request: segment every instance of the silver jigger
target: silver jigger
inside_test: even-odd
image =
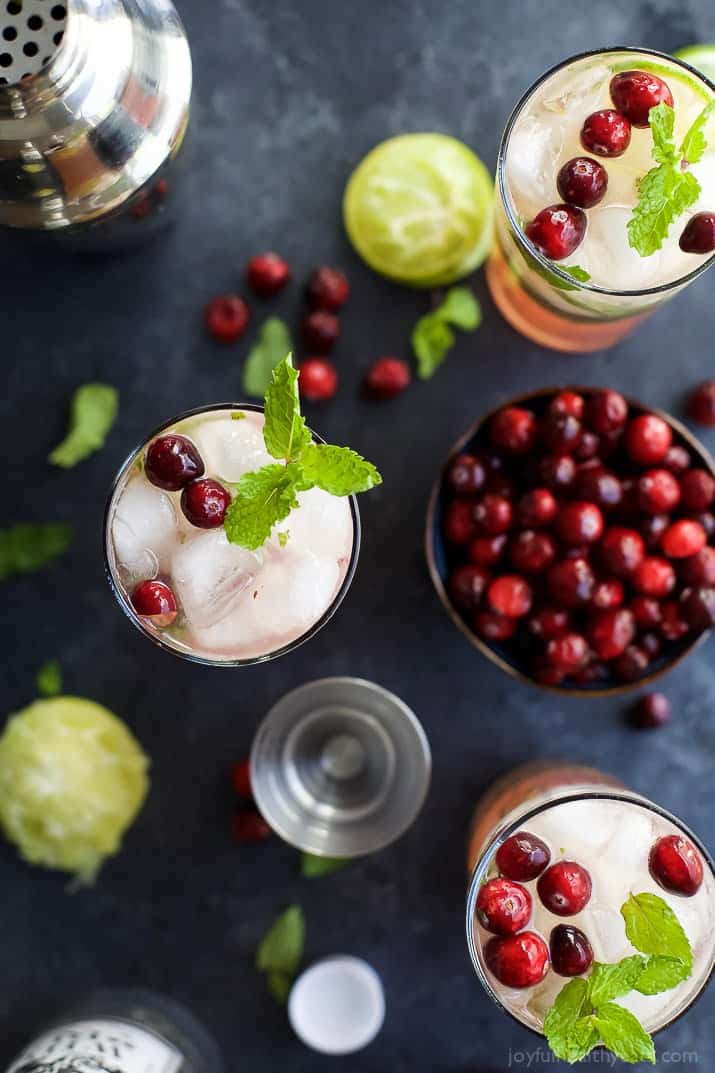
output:
[[[411,825],[422,807],[430,783],[431,757],[428,739],[414,713],[396,696],[374,683],[355,678],[339,677],[313,681],[287,694],[272,708],[256,734],[251,751],[251,781],[256,804],[267,822],[286,842],[312,855],[351,858],[377,851],[395,840]]]

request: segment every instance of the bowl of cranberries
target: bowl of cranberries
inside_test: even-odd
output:
[[[715,462],[695,437],[675,419],[609,389],[577,388],[546,389],[512,401],[480,419],[455,445],[433,490],[427,516],[426,549],[431,578],[447,613],[475,647],[510,675],[557,692],[619,692],[653,680],[687,655],[715,624]]]

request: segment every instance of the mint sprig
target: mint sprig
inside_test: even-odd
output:
[[[376,467],[349,448],[332,445],[315,444],[301,414],[298,387],[298,375],[289,353],[275,368],[265,395],[265,420],[263,434],[267,451],[277,461],[244,475],[234,487],[234,495],[225,515],[224,526],[228,540],[253,551],[261,547],[270,536],[275,525],[285,519],[299,504],[297,493],[317,487],[339,497],[366,491],[380,484],[382,479]],[[287,538],[279,539],[280,546],[285,547]]]
[[[117,390],[113,386],[101,383],[86,383],[76,390],[72,399],[69,428],[66,438],[49,454],[49,463],[64,468],[71,468],[102,447],[118,413],[119,397]]]
[[[259,944],[256,957],[256,967],[258,971],[266,974],[269,989],[276,1000],[281,1003],[286,1003],[294,979],[302,961],[305,943],[305,919],[301,906],[293,905],[288,908],[274,923]]]
[[[7,529],[0,530],[0,582],[14,575],[36,572],[66,551],[72,539],[72,531],[69,525],[58,523],[47,523],[45,524],[19,524]]]
[[[37,690],[40,696],[47,697],[51,697],[59,695],[62,690],[62,675],[59,663],[55,658],[44,663],[37,673],[36,680]]]
[[[420,318],[412,331],[412,344],[418,365],[418,376],[422,379],[430,378],[445,359],[456,340],[452,327],[465,331],[473,331],[480,325],[482,316],[480,305],[471,290],[466,287],[453,287],[447,293],[443,302],[436,309]]]

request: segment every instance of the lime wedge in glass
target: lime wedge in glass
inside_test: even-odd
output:
[[[715,44],[697,44],[684,47],[676,51],[673,55],[703,73],[710,81],[715,82]]]
[[[355,249],[371,268],[392,279],[417,287],[447,285],[471,272],[484,261],[491,247],[494,197],[492,177],[482,161],[464,144],[452,137],[434,133],[418,133],[394,137],[378,145],[360,163],[350,177],[344,194],[343,209],[346,230]]]

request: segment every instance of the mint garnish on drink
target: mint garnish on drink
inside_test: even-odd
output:
[[[620,1059],[630,1063],[645,1061],[655,1063],[655,1051],[652,1038],[634,1015],[614,1001],[634,991],[647,995],[654,995],[671,989],[689,977],[692,971],[692,951],[686,935],[676,915],[663,899],[649,892],[630,896],[621,908],[627,937],[638,953],[613,964],[594,963],[589,979],[576,978],[566,984],[547,1013],[544,1022],[544,1033],[554,1055],[570,1063],[580,1061],[601,1043]]]
[[[375,466],[347,447],[315,443],[301,413],[297,382],[298,374],[289,354],[275,368],[265,396],[264,442],[270,455],[279,461],[245,474],[233,488],[234,496],[225,514],[224,527],[229,541],[252,550],[259,548],[269,538],[274,526],[288,516],[299,505],[297,493],[316,487],[339,497],[366,491],[380,484],[383,480]]]

